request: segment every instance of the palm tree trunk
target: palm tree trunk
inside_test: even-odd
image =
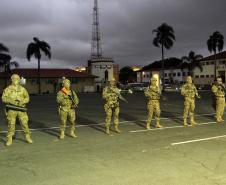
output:
[[[217,70],[217,63],[216,56],[216,52],[214,52],[214,61],[215,59],[214,64],[214,77],[216,80]]]
[[[38,93],[41,94],[41,87],[40,74],[40,58],[38,58],[38,80],[37,78],[38,82]]]
[[[161,47],[162,51],[162,67],[161,65],[162,71],[162,89],[163,87],[162,91],[164,92],[165,88],[165,81],[164,68],[164,50],[163,43]]]

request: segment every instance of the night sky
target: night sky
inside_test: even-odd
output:
[[[173,47],[166,52],[166,57],[181,57],[188,54],[190,50],[194,50],[198,54],[205,56],[209,55],[206,42],[210,34],[217,30],[221,32],[226,38],[226,13],[225,9],[226,5],[226,0],[125,0],[99,0],[100,16],[100,25],[103,53],[104,56],[113,58],[121,66],[137,64],[143,66],[161,58],[161,53],[160,49],[153,46],[152,41],[154,37],[151,31],[165,22],[173,27],[175,32],[176,40]],[[34,36],[46,41],[52,46],[52,60],[48,61],[44,57],[41,67],[61,68],[85,65],[90,56],[91,46],[92,16],[93,0],[0,0],[0,42],[5,44],[10,50],[10,54],[20,63],[20,67],[36,67],[37,63],[33,60],[29,63],[26,59],[26,52],[27,44],[32,41]]]

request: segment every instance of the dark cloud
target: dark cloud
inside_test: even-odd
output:
[[[211,33],[218,29],[224,35],[226,35],[226,26],[224,22],[226,15],[225,7],[226,3],[224,0],[209,1],[205,0],[129,0],[99,0],[100,16],[100,24],[103,52],[104,56],[111,57],[122,66],[125,65],[137,64],[144,65],[152,61],[160,59],[161,55],[159,48],[155,48],[152,44],[153,37],[152,30],[159,26],[161,23],[166,22],[174,28],[176,37],[176,41],[172,49],[166,52],[166,57],[170,57],[174,56],[179,57],[186,55],[191,49],[204,56],[209,54],[206,45],[206,41]],[[93,0],[28,0],[1,0],[0,13],[0,23],[1,27],[0,36],[0,41],[9,47],[12,55],[21,63],[21,66],[32,67],[37,65],[35,60],[29,63],[26,60],[25,54],[27,45],[35,35],[42,40],[48,41],[52,48],[52,60],[48,61],[45,57],[42,67],[71,67],[79,65],[85,65],[90,55],[92,22],[92,14]]]

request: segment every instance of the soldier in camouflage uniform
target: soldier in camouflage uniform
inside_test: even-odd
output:
[[[146,125],[146,128],[149,129],[150,129],[151,120],[152,120],[153,113],[155,113],[156,124],[156,128],[160,128],[163,126],[160,123],[160,115],[161,111],[160,108],[160,104],[159,99],[160,101],[161,92],[159,87],[157,83],[157,79],[153,77],[151,79],[151,83],[149,87],[144,91],[145,96],[148,98],[147,108],[148,114]]]
[[[215,107],[216,113],[216,121],[219,123],[221,123],[225,121],[222,119],[225,107],[225,88],[223,84],[222,85],[222,81],[221,77],[217,77],[217,81],[216,82],[212,87],[212,92],[213,92],[215,96],[216,108]]]
[[[104,88],[103,91],[103,97],[106,101],[105,106],[104,104],[104,109],[106,113],[105,128],[106,126],[106,134],[110,135],[110,124],[113,113],[114,115],[114,120],[115,130],[117,133],[121,133],[121,130],[119,130],[119,114],[120,110],[119,101],[120,91],[116,86],[116,84],[115,79],[113,79],[109,81],[109,85]]]
[[[191,126],[197,124],[194,119],[195,101],[195,97],[200,98],[202,98],[199,95],[197,90],[195,86],[192,81],[192,77],[190,76],[188,76],[186,82],[182,87],[181,91],[181,95],[184,96],[184,112],[183,114],[184,126],[187,126],[187,118],[189,113],[190,120],[190,124]]]
[[[75,133],[75,122],[76,118],[75,109],[77,106],[79,102],[79,100],[76,93],[72,90],[70,88],[70,80],[66,79],[63,80],[63,85],[62,89],[58,92],[57,97],[57,101],[59,104],[59,113],[61,122],[60,127],[60,139],[64,139],[65,135],[65,131],[67,119],[68,118],[71,125],[70,134],[71,137],[75,138],[77,137]]]
[[[25,106],[29,101],[29,95],[26,89],[20,85],[20,79],[19,75],[15,74],[11,75],[12,84],[7,87],[4,91],[2,96],[2,100],[6,105],[6,114],[8,123],[8,127],[7,140],[6,145],[9,146],[12,144],[12,138],[15,133],[15,129],[16,119],[18,117],[23,130],[25,134],[25,137],[28,143],[33,143],[33,142],[30,136],[30,133],[28,125],[28,117]]]

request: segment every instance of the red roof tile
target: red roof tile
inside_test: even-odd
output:
[[[41,69],[40,72],[40,76],[43,78],[54,78],[63,77],[63,76],[67,78],[96,78],[96,76],[88,74],[89,73],[82,72],[78,72],[71,69]],[[38,71],[37,69],[19,68],[17,69],[13,69],[11,72],[11,74],[15,73],[26,78],[36,78],[38,75]],[[4,77],[3,78],[7,75],[3,72],[1,72],[0,75],[0,77]]]
[[[223,51],[223,52],[216,54],[216,59],[226,59],[226,51]],[[215,59],[214,55],[211,55],[207,57],[201,59],[200,61],[214,60],[215,60]]]

